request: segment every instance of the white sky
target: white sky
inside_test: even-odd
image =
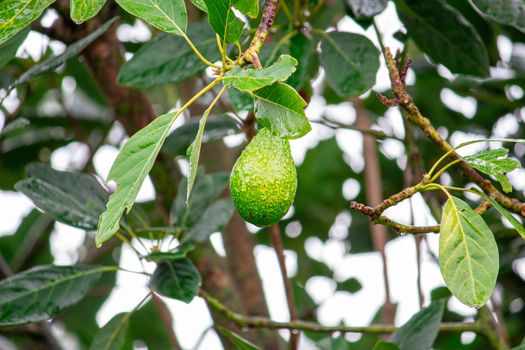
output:
[[[333,281],[320,277],[312,277],[307,284],[307,291],[320,306],[318,312],[320,323],[334,326],[342,321],[351,326],[366,326],[384,300],[381,263],[378,253],[344,255],[345,230],[334,230],[333,237],[325,243],[313,238],[308,240],[306,248],[309,256],[324,262],[333,269],[335,277],[341,281],[351,277],[357,278],[364,287],[356,293],[336,292]],[[387,244],[386,250],[393,302],[398,303],[396,323],[401,324],[410,318],[418,309],[416,282],[415,247],[413,236],[395,238]],[[212,323],[203,299],[197,298],[189,305],[164,298],[173,314],[175,330],[184,349],[192,349],[201,335]],[[254,251],[262,280],[272,319],[283,321],[289,319],[276,258],[272,248],[258,245]],[[147,292],[145,276],[118,271],[117,286],[97,315],[97,321],[101,326],[117,313],[133,309]],[[33,206],[29,200],[16,192],[0,191],[0,235],[11,234]],[[83,241],[85,232],[58,223],[50,239],[56,264],[73,264],[79,256],[75,251]],[[342,122],[351,123],[355,118],[355,111],[349,103],[329,107],[321,96],[314,96],[306,112],[311,120],[318,120],[322,113]],[[82,168],[86,153],[86,145],[76,142],[53,152],[51,159],[53,167],[60,170]],[[360,133],[341,129],[335,133],[338,143],[344,152],[347,161],[354,170],[362,170],[363,163]],[[291,142],[293,156],[297,164],[301,163],[307,150],[313,147],[321,140],[334,136],[334,131],[313,122],[313,130],[303,138]],[[424,244],[422,250],[422,278],[425,301],[429,300],[431,290],[444,284],[438,267]],[[392,36],[401,26],[391,2],[386,11],[376,19],[384,36],[385,44],[395,51],[403,46]],[[471,118],[477,109],[475,99],[458,96],[452,90],[446,89],[441,92],[441,100],[449,107]],[[118,147],[107,145],[100,148],[93,159],[98,176],[105,178],[118,152]],[[151,36],[147,27],[140,23],[134,26],[122,25],[117,32],[120,39],[145,41]],[[19,54],[38,58],[48,41],[32,31]],[[379,122],[380,127],[390,129],[398,138],[404,135],[400,112],[391,108]],[[420,195],[411,199],[416,212],[417,224],[428,225],[435,223]],[[493,132],[497,137],[504,137],[524,121],[508,114]],[[130,248],[125,246],[122,250],[121,267],[139,272],[143,267]],[[372,29],[365,31],[348,18],[344,18],[338,25],[338,29],[364,34],[377,45],[377,41]],[[403,158],[404,149],[402,144],[392,140],[383,142],[380,149],[392,159]],[[405,201],[387,211],[387,215],[407,223],[410,201]],[[374,91],[388,90],[389,84],[386,68],[382,59]],[[208,332],[199,349],[221,349],[215,332]],[[154,189],[148,177],[138,196],[138,202],[154,199]],[[511,57],[512,43],[503,37],[497,42],[503,57]],[[345,198],[355,196],[360,187],[354,179],[345,182]],[[478,136],[455,131],[450,138],[453,145]],[[466,315],[475,314],[473,310],[452,299],[449,305],[454,310]],[[511,174],[511,180],[520,191],[525,189],[522,181],[525,171],[521,170]],[[294,252],[287,252],[287,264],[292,275],[298,268]],[[437,255],[438,235],[428,235],[428,242],[433,253]],[[212,241],[217,250],[223,253],[221,235],[213,234]],[[517,86],[509,88],[509,93],[518,98],[523,94],[523,89]],[[516,262],[516,267],[525,278],[525,258]],[[15,95],[6,101],[7,108],[16,107],[17,100]],[[239,137],[228,139],[227,145],[239,144]],[[57,53],[63,50],[63,46],[53,42],[52,46]],[[112,133],[118,136],[122,134],[122,128],[116,125]],[[304,341],[300,349],[313,349],[313,345]],[[411,70],[408,79],[409,84],[413,84],[416,78]],[[469,153],[479,150],[480,145],[463,150]],[[53,13],[44,18],[44,24],[52,21]],[[348,221],[348,215],[341,214],[341,222]],[[440,72],[450,75],[442,66]],[[150,264],[146,268],[150,272],[154,266]],[[282,335],[287,338],[289,334],[283,330]],[[314,87],[319,85],[322,73]],[[348,336],[356,340],[356,335]]]

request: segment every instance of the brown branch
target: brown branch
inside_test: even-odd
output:
[[[439,146],[444,153],[452,151],[453,147],[441,136],[431,123],[429,119],[423,116],[411,97],[406,90],[406,87],[403,81],[402,76],[398,68],[397,63],[389,49],[385,47],[384,54],[391,82],[392,91],[396,100],[402,109],[406,111],[409,120],[420,128],[428,138]],[[510,198],[498,191],[490,181],[484,178],[471,167],[468,163],[462,161],[457,164],[461,169],[466,177],[477,184],[486,193],[507,209],[525,216],[525,204],[516,199]],[[449,155],[452,160],[461,159],[455,151]]]
[[[241,328],[253,328],[282,329],[330,333],[356,333],[379,334],[386,334],[393,333],[397,328],[393,325],[388,325],[378,324],[361,327],[341,326],[324,326],[314,322],[299,320],[288,322],[279,322],[263,317],[255,317],[239,314],[232,311],[209,294],[201,290],[199,294],[206,300],[208,304],[218,312]],[[439,328],[440,332],[449,333],[461,333],[467,331],[481,333],[480,323],[476,322],[470,323],[461,323],[442,323]]]
[[[265,41],[270,29],[274,22],[276,16],[278,0],[266,0],[264,6],[262,15],[260,23],[248,49],[244,52],[243,59],[244,61],[252,63],[254,67],[258,68],[262,67],[258,57],[260,51]]]
[[[280,231],[279,226],[276,224],[269,227],[269,232],[271,240],[278,258],[279,265],[283,282],[290,316],[290,321],[293,322],[297,320],[297,310],[295,304],[294,298],[293,291],[290,279],[288,277],[285,261],[284,250],[282,242],[280,235]],[[290,350],[297,350],[298,346],[300,333],[291,329],[290,336]]]

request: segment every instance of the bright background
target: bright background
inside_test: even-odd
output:
[[[336,279],[342,281],[350,277],[356,277],[364,287],[354,294],[338,291],[333,280],[322,277],[312,277],[306,285],[307,292],[320,306],[317,311],[320,322],[327,325],[337,325],[342,322],[352,326],[364,326],[370,323],[374,314],[384,301],[381,260],[378,253],[346,254],[344,244],[351,218],[349,214],[341,213],[330,231],[330,238],[326,243],[311,237],[307,242],[307,252],[313,258],[326,263],[335,273]],[[390,282],[393,302],[398,304],[395,324],[403,324],[419,309],[416,284],[416,251],[413,237],[408,235],[390,241],[386,247]],[[221,349],[216,333],[207,330],[213,323],[203,299],[197,298],[189,304],[164,298],[173,314],[175,331],[183,349]],[[319,141],[335,135],[349,165],[357,172],[364,168],[362,152],[362,134],[348,130],[335,131],[312,122],[313,130],[303,138],[291,141],[293,155],[297,165],[301,163],[307,150],[316,146]],[[118,271],[116,288],[97,315],[97,321],[101,327],[117,313],[131,310],[148,293],[146,276]],[[276,256],[271,248],[258,245],[254,251],[262,280],[272,319],[285,322],[289,318]],[[84,240],[85,231],[57,223],[50,239],[52,251],[57,265],[74,264],[78,258],[77,250]],[[23,194],[0,190],[0,236],[13,234],[23,218],[34,206]],[[429,301],[431,289],[444,285],[438,266],[431,257],[430,253],[437,255],[438,235],[429,234],[428,245],[423,244],[421,270],[424,299]],[[327,105],[323,97],[314,94],[306,112],[311,121],[320,120],[321,114],[350,125],[355,119],[355,111],[351,104]],[[53,152],[50,163],[56,170],[76,170],[82,168],[87,158],[87,145],[75,142]],[[411,200],[405,201],[387,211],[387,215],[402,222],[410,223],[410,204],[416,212],[416,225],[436,224],[422,198],[418,195]],[[385,44],[394,51],[403,47],[393,36],[402,26],[391,2],[389,6],[376,20],[384,37]],[[32,31],[17,55],[38,58],[49,44],[57,55],[65,49],[61,43],[54,42]],[[441,95],[441,101],[450,108],[472,118],[477,108],[475,99],[462,97],[445,88]],[[94,158],[97,175],[104,180],[118,152],[118,146],[106,145],[99,149]],[[119,39],[129,41],[146,41],[152,36],[143,22],[137,21],[135,26],[121,25],[118,31]],[[404,145],[398,141],[388,139],[379,145],[379,149],[403,169],[406,163]],[[386,128],[402,139],[404,134],[401,116],[397,108],[391,108],[375,127]],[[517,129],[522,120],[508,114],[493,131],[493,137],[504,137]],[[378,46],[377,40],[372,28],[365,31],[346,16],[338,25],[339,30],[364,34]],[[121,267],[139,272],[143,267],[132,250],[126,246],[122,247]],[[508,60],[513,50],[525,50],[525,45],[512,45],[508,39],[502,36],[497,40],[502,60]],[[386,68],[383,60],[373,91],[384,91],[390,87]],[[480,136],[457,131],[449,135],[447,130],[439,129],[455,145]],[[347,180],[341,190],[346,199],[351,200],[361,189],[356,181]],[[141,189],[137,201],[148,201],[156,196],[149,177]],[[516,190],[525,190],[525,170],[518,170],[509,175]],[[450,298],[449,309],[464,315],[474,315],[475,311]],[[74,104],[73,94],[76,86],[74,79],[65,79],[62,88],[66,96],[70,96],[68,103]],[[285,252],[289,273],[293,276],[300,263],[293,252]],[[68,348],[75,349],[75,343],[58,325],[52,329],[67,343]],[[115,122],[108,141],[120,140],[124,132],[120,124]],[[218,254],[225,255],[220,234],[216,233],[210,238]],[[17,107],[18,100],[14,91],[3,103],[9,111]],[[516,261],[514,268],[525,279],[525,258]],[[243,142],[242,136],[232,136],[225,140],[227,146],[236,146]],[[50,25],[56,15],[49,10],[42,20],[43,25]],[[494,68],[491,75],[502,78],[507,74],[504,68]],[[302,336],[301,350],[316,348]],[[446,78],[453,78],[452,73],[440,66],[439,73]],[[473,339],[473,334],[466,332],[461,338],[466,344]],[[524,91],[516,85],[511,92],[519,98]],[[465,149],[465,153],[473,153],[484,145],[476,145]],[[323,78],[322,71],[314,84],[314,92]],[[409,71],[408,84],[414,84],[416,77]],[[356,340],[360,335],[349,334],[347,339]],[[143,266],[151,273],[154,264]],[[288,337],[288,331],[282,331],[283,337]],[[0,128],[4,123],[0,114]],[[523,303],[514,306],[522,309]],[[52,110],[55,106],[43,106]],[[135,241],[136,249],[142,249]]]

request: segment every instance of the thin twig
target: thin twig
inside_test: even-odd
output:
[[[324,326],[314,322],[299,320],[287,322],[279,322],[263,317],[259,317],[244,315],[234,312],[229,309],[218,300],[201,290],[199,294],[204,298],[211,307],[221,314],[227,319],[234,323],[241,328],[255,328],[278,329],[282,329],[330,333],[355,333],[378,334],[386,334],[393,333],[397,328],[393,325],[388,325],[376,324],[362,327],[342,326]],[[467,331],[481,333],[481,328],[479,322],[467,323],[442,323],[439,328],[440,332],[449,333],[461,333]]]
[[[295,304],[294,299],[293,291],[290,279],[288,277],[285,261],[284,250],[280,234],[279,226],[276,224],[269,227],[269,231],[272,242],[273,245],[278,258],[280,270],[285,290],[288,307],[290,315],[290,321],[293,322],[297,320],[297,312]],[[290,336],[290,350],[297,350],[298,346],[300,333],[291,329]]]

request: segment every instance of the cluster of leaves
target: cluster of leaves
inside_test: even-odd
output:
[[[2,238],[0,252],[16,275],[0,283],[0,326],[12,326],[54,318],[66,307],[83,308],[93,316],[105,298],[85,297],[90,287],[115,283],[107,272],[116,270],[113,260],[106,265],[54,266],[48,243],[53,220],[89,231],[97,230],[96,241],[99,246],[115,235],[156,241],[171,236],[177,238],[177,247],[166,250],[153,250],[141,258],[158,263],[149,285],[156,293],[186,302],[192,301],[203,281],[188,255],[214,232],[221,231],[234,213],[230,199],[221,197],[228,181],[225,173],[204,174],[198,167],[201,143],[217,141],[242,131],[234,120],[210,116],[212,104],[199,121],[193,120],[172,131],[176,118],[181,117],[185,107],[162,115],[131,137],[124,145],[107,179],[117,182],[116,191],[110,195],[95,178],[76,172],[59,172],[41,164],[31,164],[23,181],[25,165],[37,161],[50,161],[44,155],[79,138],[67,111],[46,117],[38,107],[50,98],[48,91],[58,89],[64,77],[73,76],[80,91],[97,104],[74,114],[88,135],[107,134],[111,126],[111,111],[84,62],[76,56],[98,39],[117,21],[111,18],[88,35],[67,47],[60,56],[48,49],[38,64],[14,56],[30,31],[26,27],[38,19],[55,0],[4,0],[0,4],[0,69],[4,68],[0,84],[7,92],[16,89],[21,102],[20,118],[9,120],[0,133],[1,149],[0,188],[24,192],[48,217],[32,210],[13,237]],[[264,46],[259,56],[265,68],[257,69],[242,63],[242,50],[234,60],[227,56],[246,44],[261,15],[258,0],[191,0],[206,18],[189,22],[184,0],[117,0],[118,5],[133,17],[123,14],[121,20],[133,22],[135,16],[162,32],[140,47],[124,43],[133,57],[121,67],[117,80],[121,86],[146,90],[155,96],[155,90],[199,75],[207,80],[206,64],[224,68],[206,92],[222,85],[235,115],[253,111],[258,123],[284,138],[299,138],[312,129],[303,109],[312,92],[311,83],[322,67],[324,74],[321,96],[331,105],[365,93],[374,85],[379,66],[380,50],[364,35],[326,30],[346,14],[365,28],[387,7],[387,0],[348,0],[344,2],[302,1],[292,21],[282,9],[277,17],[272,40]],[[524,105],[524,97],[510,98],[505,94],[509,86],[524,86],[524,57],[513,56],[507,67],[515,73],[512,78],[490,78],[491,69],[500,59],[495,40],[501,33],[516,42],[525,42],[525,7],[521,0],[480,1],[396,0],[395,5],[406,32],[396,34],[415,59],[416,84],[410,89],[417,105],[435,124],[450,130],[460,129],[490,136],[497,117],[513,112]],[[512,268],[512,261],[524,252],[524,243],[506,235],[500,219],[489,212],[484,219],[464,200],[450,195],[442,212],[439,260],[445,282],[452,293],[466,305],[482,306],[492,293],[497,280],[505,287],[504,315],[516,330],[524,329],[523,312],[511,313],[509,303],[523,297],[523,281]],[[311,276],[335,277],[331,268],[307,254],[305,241],[314,237],[326,242],[339,214],[351,217],[344,241],[353,254],[372,251],[367,219],[346,211],[347,202],[340,192],[346,179],[358,179],[361,190],[355,199],[365,202],[363,173],[347,165],[335,138],[329,138],[308,151],[298,170],[299,187],[293,214],[281,223],[283,233],[290,225],[301,223],[299,237],[282,236],[287,249],[294,249],[302,266],[293,282],[300,315],[312,319],[317,306],[303,287]],[[464,319],[446,309],[445,302],[438,298],[395,332],[388,342],[378,342],[378,337],[366,336],[351,345],[346,339],[307,334],[323,348],[348,347],[387,349],[421,349],[461,347],[460,336],[438,337],[439,322]],[[179,182],[167,224],[157,217],[151,203],[135,204],[136,196],[159,154],[189,158],[189,177]],[[86,345],[119,348],[133,342],[130,336],[143,318],[158,317],[151,302],[129,313],[118,314],[95,335],[96,323],[82,336],[79,325],[66,314],[62,316],[69,330],[76,331]],[[505,192],[513,191],[505,174],[521,167],[518,161],[506,157],[510,150],[498,148],[462,158],[483,174],[496,177]],[[472,121],[440,102],[440,92],[444,89],[475,98],[479,106]],[[403,173],[392,159],[380,153],[385,192],[394,193],[403,187]],[[71,19],[79,24],[97,15],[106,1],[70,0]],[[420,151],[428,163],[440,156],[436,146],[417,134]],[[373,96],[363,99],[364,106],[375,121],[386,112]],[[514,216],[489,197],[485,197],[525,238],[525,230]],[[338,290],[357,294],[362,286],[356,278],[337,282]],[[257,348],[226,329],[224,335],[240,348]],[[458,75],[449,80],[438,74],[437,63]],[[20,257],[27,246],[41,247],[30,259]],[[149,341],[166,337],[149,334],[148,345],[167,349],[169,342],[153,345]],[[265,230],[256,234],[260,244],[269,244]],[[512,343],[521,342],[519,332],[511,333]],[[478,336],[471,346],[486,346]],[[387,129],[384,137],[395,138]],[[235,13],[245,15],[243,22]]]

